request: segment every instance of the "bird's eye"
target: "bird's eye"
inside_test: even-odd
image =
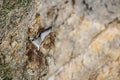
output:
[[[31,40],[34,41],[34,38]]]

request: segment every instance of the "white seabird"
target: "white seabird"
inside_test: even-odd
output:
[[[52,28],[53,27],[50,27],[44,30],[44,31],[40,33],[39,37],[37,39],[31,38],[29,39],[37,48],[38,51],[40,49],[40,45],[47,35],[51,32]]]

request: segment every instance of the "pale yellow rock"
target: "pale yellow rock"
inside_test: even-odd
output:
[[[106,27],[101,23],[97,22],[93,22],[88,19],[84,18],[80,25],[76,27],[74,25],[71,30],[62,26],[58,36],[59,40],[57,41],[56,42],[56,50],[54,55],[57,55],[55,56],[54,56],[56,63],[57,67],[53,67],[57,69],[53,69],[57,71],[62,67],[64,68],[60,71],[61,72],[52,76],[55,76],[53,80],[111,80],[114,78],[117,80],[119,80],[119,76],[117,74],[118,67],[120,66],[119,61],[120,53],[119,49],[113,49],[109,47],[109,45],[115,38],[116,40],[116,36],[120,35],[120,33],[117,27],[111,27],[110,28],[111,24]],[[73,48],[73,52],[70,51],[69,49],[72,44],[73,46],[74,44],[75,48]],[[86,45],[86,43],[89,43],[89,45],[84,48],[83,52],[79,52],[82,51],[82,47]],[[75,57],[68,58],[72,55],[68,54],[71,52],[73,55]],[[72,20],[70,17],[70,21],[69,24],[71,23],[72,25]],[[91,75],[93,71],[95,75],[91,76]],[[69,33],[65,33],[66,31],[67,29],[67,32],[72,31]],[[80,55],[76,55],[76,52],[80,53],[78,54]],[[70,40],[74,42],[71,44]],[[115,26],[117,25],[113,25],[111,26]],[[58,56],[57,58],[55,57]],[[64,35],[65,34],[67,35]],[[90,41],[91,40],[93,41]]]
[[[101,71],[99,75],[98,75],[96,80],[105,80],[104,77],[103,71],[102,73]]]
[[[4,21],[0,24],[0,34],[1,32],[0,39],[0,64],[5,62],[8,68],[8,64],[13,67],[13,70],[7,74],[3,71],[6,67],[1,68],[2,65],[0,65],[0,77],[1,79],[1,74],[5,73],[2,77],[10,75],[13,73],[13,80],[120,80],[120,28],[119,5],[119,0],[62,0],[13,0],[5,0],[0,4],[2,13],[1,11],[0,15],[4,17],[0,17],[0,21]],[[53,44],[54,40],[48,41],[50,40],[44,40],[40,46],[40,51],[37,51],[35,47],[31,44],[26,46],[26,42],[29,42],[29,37],[38,38],[40,28],[44,28],[52,26],[53,30],[59,34],[55,38],[55,42],[53,47],[49,46],[45,46],[49,43]],[[11,11],[10,8],[14,8]]]
[[[92,50],[94,53],[98,53],[101,49],[103,46],[103,42],[98,39],[97,41],[96,39],[96,41],[92,43],[90,47],[92,48]]]
[[[90,46],[91,50],[92,48],[93,53],[97,53],[102,49],[104,44],[108,41],[112,41],[115,37],[115,36],[120,35],[119,30],[118,30],[115,28],[109,28],[109,29],[102,33]]]
[[[84,31],[88,30],[90,26],[90,23],[88,19],[84,19],[81,25],[82,26],[84,27],[82,27]]]
[[[110,54],[110,56],[113,60],[117,60],[120,56],[120,49],[113,49],[109,51],[108,54],[109,56]]]

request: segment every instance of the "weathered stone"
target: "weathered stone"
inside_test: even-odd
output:
[[[13,79],[14,80],[54,80],[120,80],[120,0],[21,0],[1,0],[0,3],[0,79],[3,80]],[[44,40],[40,45],[40,50],[38,51],[34,45],[29,41],[30,36],[31,37],[37,38],[42,31],[46,28],[50,27],[52,25],[52,31]]]

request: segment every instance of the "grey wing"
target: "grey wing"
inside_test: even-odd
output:
[[[40,36],[42,41],[44,40],[47,35],[51,32],[51,29],[47,30],[40,34],[42,35]]]

